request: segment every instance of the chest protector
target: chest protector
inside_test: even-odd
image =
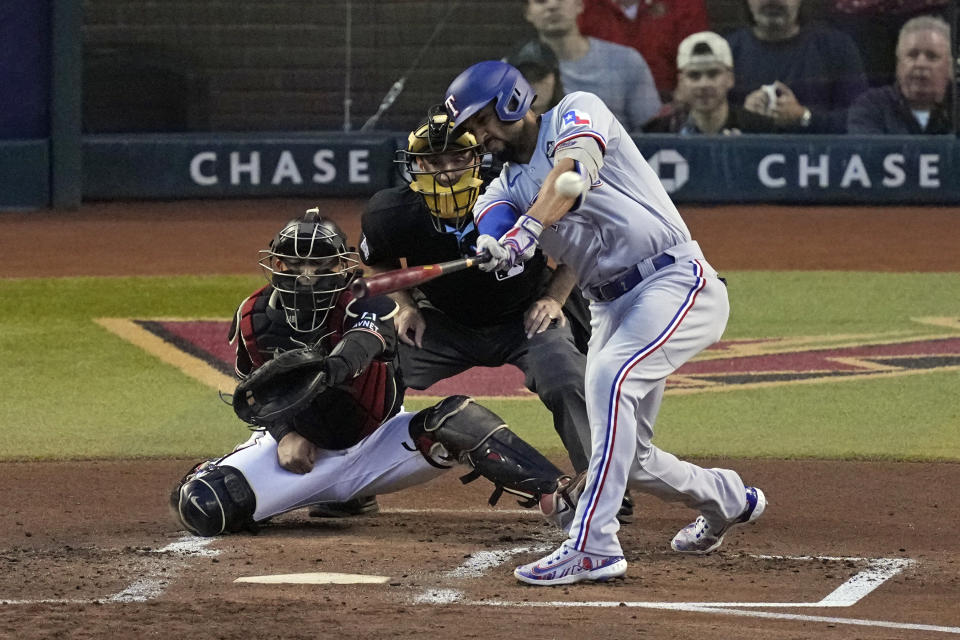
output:
[[[377,429],[384,421],[398,412],[402,403],[402,388],[398,385],[395,358],[383,354],[367,364],[354,378],[319,395],[294,421],[295,430],[321,448],[335,450],[350,447]],[[324,351],[333,353],[351,326],[351,318],[345,310],[351,296],[343,295],[327,317],[326,327],[313,334],[297,333],[286,323],[283,312],[272,303],[272,288],[268,285],[248,298],[239,306],[229,340],[237,343],[236,372],[243,378],[278,353],[318,342]]]

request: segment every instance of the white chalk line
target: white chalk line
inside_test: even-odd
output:
[[[171,579],[175,578],[177,573],[174,569],[186,563],[178,561],[174,563],[159,562],[145,575],[138,579],[123,590],[107,598],[106,602],[142,602],[159,597],[166,589]],[[184,536],[177,541],[155,551],[154,553],[170,553],[179,559],[188,556],[214,556],[219,554],[219,550],[205,549],[214,539],[192,536]],[[160,572],[161,567],[167,568],[167,572]]]
[[[889,579],[916,562],[910,559],[896,558],[863,559],[854,557],[778,556],[757,555],[759,559],[842,561],[867,561],[867,569],[856,574],[817,603],[685,602],[562,601],[533,602],[491,601],[465,601],[464,593],[455,589],[430,589],[414,599],[417,603],[441,605],[455,603],[478,606],[526,607],[629,607],[760,618],[938,632],[960,635],[960,627],[905,623],[889,621],[744,610],[752,608],[850,607]],[[50,598],[17,600],[0,599],[0,605],[37,604],[81,604],[119,602],[141,602],[160,597],[175,574],[165,562],[167,570],[161,578],[159,566],[121,591],[105,598],[86,599],[70,598]],[[516,554],[546,552],[555,545],[538,545],[498,551],[474,553],[458,567],[443,574],[451,578],[481,577],[486,570],[502,564]],[[168,553],[180,556],[216,556],[220,551],[206,548],[214,539],[186,536],[151,553]],[[417,511],[463,512],[461,510],[398,510],[398,512]],[[527,510],[511,510],[522,514]]]
[[[488,508],[449,509],[445,508],[381,508],[380,512],[390,514],[452,514],[456,515],[469,514],[534,514],[540,518],[540,513],[538,509],[533,508],[529,509],[510,509]]]
[[[178,540],[161,548],[148,552],[154,554],[172,554],[176,560],[170,562],[165,559],[150,559],[151,568],[121,591],[103,598],[72,598],[12,599],[0,599],[0,605],[43,604],[84,604],[120,602],[143,602],[157,598],[164,592],[177,573],[176,569],[184,565],[183,558],[197,556],[214,556],[219,554],[218,550],[205,548],[215,539],[190,536],[184,536]]]
[[[818,602],[695,602],[673,603],[686,606],[754,608],[802,608],[851,607],[890,578],[898,574],[906,568],[915,564],[915,560],[900,558],[882,558],[868,559],[852,557],[774,556],[750,554],[750,557],[762,559],[789,560],[799,560],[867,562],[866,570],[860,571]]]
[[[555,547],[555,543],[520,547],[505,550],[487,551],[481,551],[473,553],[459,566],[442,574],[444,578],[462,579],[482,577],[488,569],[501,565],[514,556],[524,553],[544,553]],[[461,590],[442,588],[440,589],[429,589],[413,599],[416,604],[447,604],[461,601],[466,597]]]
[[[455,569],[445,572],[442,577],[458,579],[481,577],[485,574],[486,570],[503,564],[510,558],[521,553],[544,553],[554,548],[555,544],[547,544],[530,547],[518,547],[513,549],[493,551],[482,551],[471,554],[467,560]]]
[[[548,602],[475,601],[474,601],[459,603],[461,604],[484,606],[527,607],[628,607],[669,610],[782,620],[788,620],[890,628],[941,632],[955,634],[960,634],[960,627],[954,627],[896,622],[890,621],[849,618],[744,610],[728,607],[712,607],[694,603],[638,602],[605,601],[585,602],[556,601]]]
[[[820,556],[785,556],[753,555],[757,559],[867,562],[867,568],[857,573],[818,602],[695,602],[553,601],[540,602],[524,601],[468,601],[460,590],[452,589],[434,589],[426,591],[415,599],[416,603],[443,605],[454,603],[479,606],[524,607],[627,607],[668,610],[771,619],[826,623],[960,634],[960,627],[905,623],[887,621],[748,610],[752,608],[800,608],[851,607],[885,582],[916,562],[912,559],[898,558],[871,558]],[[502,563],[517,553],[539,550],[524,547],[494,553],[474,554],[459,567],[446,573],[446,577],[478,577],[487,569]],[[551,547],[540,547],[545,550]]]

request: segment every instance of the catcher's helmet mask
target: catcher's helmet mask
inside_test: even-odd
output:
[[[294,330],[301,333],[313,333],[324,327],[329,310],[334,307],[341,292],[345,290],[356,275],[360,266],[359,254],[347,247],[346,235],[334,222],[321,216],[317,207],[307,211],[303,217],[289,221],[271,242],[268,249],[261,250],[259,263],[267,279],[277,292],[288,324]]]
[[[426,120],[409,134],[407,148],[397,151],[395,161],[400,174],[413,190],[421,195],[432,216],[432,221],[437,230],[443,232],[445,224],[461,230],[471,218],[472,208],[478,198],[482,182],[479,176],[483,154],[474,136],[467,132],[455,132],[443,105],[435,105],[429,109]]]

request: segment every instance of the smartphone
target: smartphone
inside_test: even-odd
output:
[[[777,90],[774,84],[761,85],[762,90],[767,94],[767,115],[771,114],[774,110],[776,106],[778,94]]]

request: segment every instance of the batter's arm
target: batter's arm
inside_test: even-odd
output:
[[[568,171],[574,171],[576,167],[575,161],[571,158],[559,158],[545,179],[536,202],[527,210],[526,215],[540,222],[543,226],[547,227],[563,218],[576,202],[577,198],[563,195],[557,192],[555,188],[555,183],[558,176]]]
[[[577,161],[572,158],[557,156],[555,164],[545,179],[534,203],[526,212],[517,219],[516,223],[491,246],[485,247],[491,254],[496,270],[503,270],[530,259],[535,255],[540,235],[544,229],[558,221],[573,208],[579,206],[578,202],[583,196],[582,192],[575,195],[565,195],[555,187],[558,177],[577,168]],[[497,245],[502,248],[502,255],[497,255]],[[485,270],[490,270],[485,263],[480,266]]]

